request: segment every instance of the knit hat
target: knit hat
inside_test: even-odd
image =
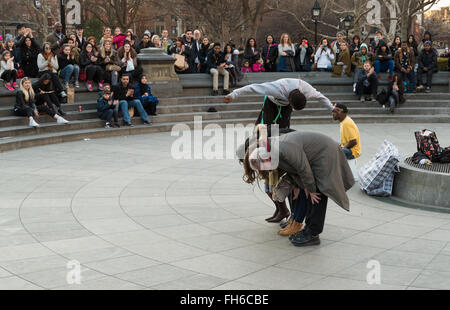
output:
[[[427,41],[423,44],[425,45],[429,45],[432,46],[432,42],[431,41]]]
[[[364,46],[368,52],[368,47],[366,43],[362,43],[360,47],[360,51]]]

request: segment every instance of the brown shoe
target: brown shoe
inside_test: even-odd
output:
[[[302,230],[303,226],[303,224],[295,221],[293,221],[292,225],[291,225],[284,230],[280,231],[279,232],[280,235],[284,236],[288,236],[297,234],[298,232]]]
[[[277,202],[277,205],[279,209],[279,214],[278,212],[277,216],[270,220],[268,220],[268,222],[273,223],[278,223],[282,221],[284,219],[289,217],[290,216],[290,212],[288,208],[287,207],[285,202],[281,203]]]
[[[291,217],[291,220],[290,218],[286,227],[278,230],[278,232],[280,235],[284,235],[282,233],[291,229],[292,224],[293,226],[294,220]]]

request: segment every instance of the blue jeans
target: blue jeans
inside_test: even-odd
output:
[[[376,74],[378,75],[380,72],[384,72],[388,71],[391,76],[393,75],[394,65],[394,61],[392,60],[381,62],[380,60],[376,60],[374,64]]]
[[[119,102],[119,105],[121,110],[123,114],[123,119],[125,123],[130,123],[131,121],[130,116],[128,110],[131,106],[137,109],[139,113],[142,120],[145,121],[149,121],[148,115],[142,105],[140,101],[136,99],[128,101],[124,100],[123,100]]]
[[[416,86],[416,76],[414,71],[412,70],[408,73],[400,72],[402,79],[404,82],[409,81],[409,87],[408,91],[411,92],[415,90]]]
[[[355,159],[353,153],[352,155],[352,151],[350,149],[346,148],[342,148],[342,150],[344,153],[347,159],[350,160]]]
[[[306,216],[307,209],[306,202],[307,200],[305,192],[303,189],[300,189],[300,192],[297,200],[292,200],[293,208],[293,214],[292,218],[297,222],[302,224]]]
[[[60,75],[63,79],[64,81],[68,83],[73,75],[75,81],[78,81],[79,78],[80,68],[78,65],[73,65],[69,64],[60,71]]]

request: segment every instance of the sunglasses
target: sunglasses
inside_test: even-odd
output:
[[[45,50],[50,50],[51,48],[47,46],[46,48],[45,46]]]

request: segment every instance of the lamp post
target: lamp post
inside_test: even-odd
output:
[[[317,32],[317,26],[318,20],[320,16],[321,12],[321,8],[317,0],[316,0],[312,9],[312,19],[314,20],[315,24],[315,43],[316,47],[318,43]]]
[[[349,31],[351,27],[351,17],[347,14],[348,15],[344,18],[343,22],[344,26],[344,29],[346,30],[347,38],[348,42],[349,40]]]
[[[66,0],[60,0],[60,18],[62,26],[62,33],[65,34],[66,32],[66,9],[65,11]]]

